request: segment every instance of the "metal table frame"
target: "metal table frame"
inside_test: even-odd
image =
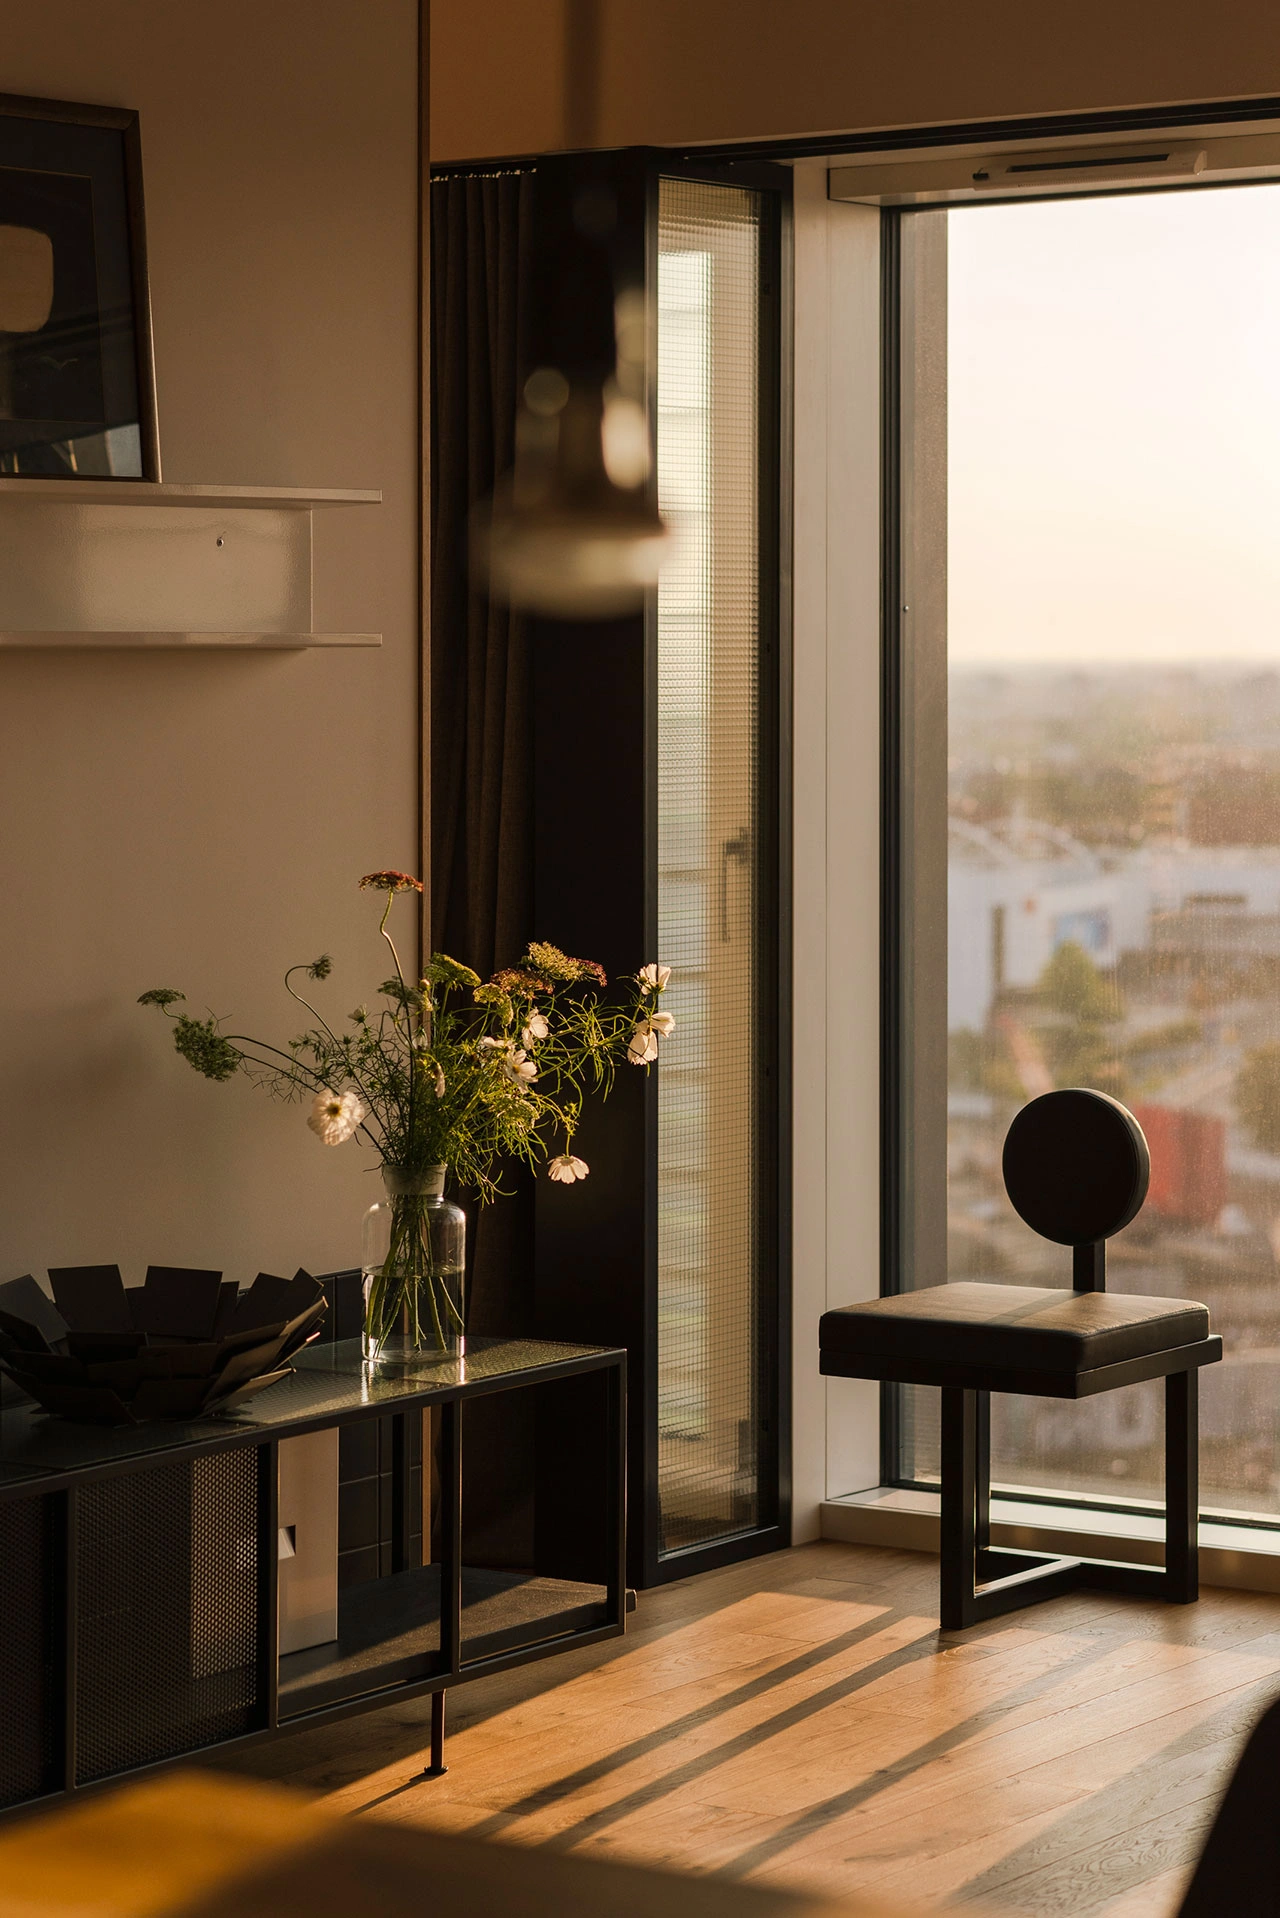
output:
[[[14,1457],[23,1439],[55,1427],[29,1405],[0,1409],[0,1430],[11,1443],[0,1443],[0,1502],[51,1496],[59,1501],[53,1579],[62,1597],[55,1626],[61,1785],[0,1810],[0,1817],[79,1791],[218,1751],[232,1750],[427,1694],[433,1696],[431,1776],[443,1770],[444,1694],[452,1686],[623,1634],[629,1597],[626,1584],[626,1350],[558,1345],[549,1342],[472,1340],[467,1360],[437,1362],[369,1403],[274,1418],[270,1401],[289,1385],[271,1389],[233,1415],[170,1428],[157,1425],[104,1434],[101,1428],[60,1426],[59,1441],[76,1432],[92,1436],[95,1459],[39,1464]],[[77,1777],[78,1605],[77,1501],[84,1486],[121,1475],[249,1447],[257,1450],[257,1670],[263,1722],[255,1730],[90,1781]],[[440,1644],[435,1668],[420,1676],[312,1709],[280,1717],[278,1585],[278,1445],[285,1440],[359,1421],[440,1407]],[[462,1468],[461,1409],[467,1400],[591,1374],[605,1374],[605,1441],[612,1464],[607,1473],[605,1623],[476,1658],[463,1656]],[[503,1346],[520,1347],[529,1357],[517,1369],[481,1377],[473,1359]],[[344,1347],[322,1349],[339,1376]],[[363,1372],[357,1345],[342,1377]]]

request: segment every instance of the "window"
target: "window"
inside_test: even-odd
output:
[[[773,1524],[770,1475],[776,1281],[770,1232],[775,1164],[769,1094],[776,1026],[772,1003],[776,916],[769,911],[776,795],[770,790],[768,737],[777,660],[761,587],[761,275],[763,195],[745,189],[679,178],[660,183],[658,282],[658,472],[660,508],[673,530],[674,550],[663,571],[657,610],[658,951],[678,975],[679,1042],[665,1051],[658,1079],[659,1500],[664,1554]]]
[[[902,1284],[961,1278],[1070,1285],[1069,1253],[1038,1240],[1011,1213],[1000,1180],[1000,1144],[1014,1110],[1050,1086],[1086,1084],[1114,1092],[1135,1110],[1151,1142],[1153,1177],[1146,1210],[1111,1246],[1112,1289],[1204,1299],[1228,1354],[1202,1377],[1201,1498],[1206,1507],[1280,1518],[1280,506],[1280,185],[889,213],[899,239],[903,863]],[[993,1475],[998,1482],[1126,1502],[1162,1496],[1158,1388],[1140,1385],[1087,1404],[1005,1398],[993,1401]],[[899,1395],[898,1473],[910,1481],[937,1478],[936,1400],[911,1389]]]

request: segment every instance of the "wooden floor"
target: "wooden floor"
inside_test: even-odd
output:
[[[449,1695],[448,1777],[417,1782],[427,1740],[428,1701],[382,1711],[247,1752],[234,1769],[316,1788],[342,1809],[439,1828],[842,1894],[866,1889],[928,1903],[973,1901],[1006,1914],[1106,1913],[1108,1918],[1169,1918],[1244,1734],[1280,1687],[1280,1598],[1213,1590],[1189,1609],[1093,1594],[1059,1600],[960,1635],[937,1631],[936,1561],[926,1556],[823,1542],[643,1594],[626,1639],[471,1685]]]

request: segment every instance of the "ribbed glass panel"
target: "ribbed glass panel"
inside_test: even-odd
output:
[[[752,191],[682,180],[663,180],[659,205],[658,466],[660,506],[675,535],[658,596],[658,948],[674,975],[669,999],[680,1029],[663,1051],[659,1080],[659,1493],[665,1553],[754,1528],[759,1521],[760,1404],[760,1165],[758,892],[760,769],[759,529],[758,524],[760,202]]]

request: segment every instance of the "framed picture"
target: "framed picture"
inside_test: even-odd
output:
[[[138,115],[134,111],[0,95],[0,475],[160,480],[145,250]]]

